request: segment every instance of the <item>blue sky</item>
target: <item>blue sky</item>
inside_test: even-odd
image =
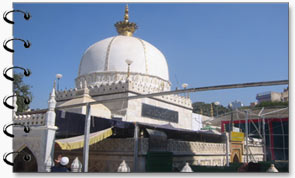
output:
[[[129,21],[136,22],[139,28],[133,35],[149,42],[159,49],[165,56],[168,62],[170,78],[174,90],[176,86],[180,87],[182,83],[188,83],[190,87],[199,87],[226,84],[288,79],[288,3],[282,3],[173,3],[129,3]],[[48,97],[57,73],[62,73],[63,77],[60,81],[60,88],[74,88],[74,80],[77,76],[79,64],[84,51],[92,44],[108,37],[117,35],[113,24],[123,19],[125,3],[67,4],[48,4],[14,3],[14,9],[20,9],[31,12],[32,17],[30,21],[24,21],[20,14],[15,14],[14,37],[29,40],[32,44],[31,48],[25,50],[19,41],[14,43],[14,65],[32,69],[32,75],[24,80],[32,86],[33,100],[31,108],[46,108]],[[280,92],[287,86],[273,86],[269,87],[261,87],[202,92],[191,94],[191,100],[196,101],[212,102],[219,101],[224,105],[235,100],[240,100],[246,105],[254,101],[257,93],[267,91],[275,91]]]

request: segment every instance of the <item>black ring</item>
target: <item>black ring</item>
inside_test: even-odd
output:
[[[24,47],[27,48],[28,48],[32,45],[31,44],[28,40],[26,41],[22,39],[17,38],[13,38],[8,40],[6,42],[6,39],[3,43],[3,45],[4,49],[8,51],[13,53],[14,51],[14,49],[9,48],[7,45],[7,43],[14,40],[18,40],[23,42],[24,43]]]
[[[3,161],[7,164],[13,166],[14,166],[14,163],[7,160],[7,157],[11,154],[15,153],[19,154],[22,152],[11,152],[7,154],[5,153],[3,156]],[[27,162],[31,161],[31,154],[27,153],[25,153],[23,157],[23,160]]]
[[[15,67],[5,68],[3,71],[3,76],[7,79],[11,81],[14,81],[14,78],[7,75],[8,70],[13,69],[11,68],[15,68],[22,69],[24,71],[24,75],[27,77],[30,76],[31,72],[29,69],[21,68],[23,67],[13,66]]]
[[[24,14],[24,18],[25,20],[29,20],[31,17],[30,13],[29,12],[25,12],[20,10],[10,10],[12,11],[4,12],[3,14],[3,18],[6,22],[10,24],[14,24],[14,21],[8,19],[7,16],[9,13],[14,12],[19,12]]]
[[[3,161],[7,164],[13,166],[14,166],[14,163],[7,160],[7,156],[11,155],[9,154],[17,153],[17,154],[20,152],[11,152],[7,154],[5,153],[3,156]]]
[[[29,133],[30,131],[30,127],[23,124],[13,123],[14,124],[4,125],[3,130],[4,134],[8,136],[13,138],[14,136],[14,135],[8,132],[7,129],[9,126],[23,126],[24,127],[24,131],[25,133]]]
[[[21,97],[25,100],[23,101],[25,104],[29,104],[30,103],[30,99],[28,97],[17,95],[10,95],[12,96],[4,97],[3,99],[3,103],[6,107],[10,109],[14,109],[15,107],[8,104],[7,101],[9,98],[17,96]]]

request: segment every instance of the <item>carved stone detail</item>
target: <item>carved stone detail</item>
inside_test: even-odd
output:
[[[46,114],[45,112],[43,113],[38,114],[34,114],[28,115],[30,114],[22,115],[18,115],[13,117],[13,122],[15,123],[22,124],[30,126],[40,126],[45,125],[45,118]]]
[[[176,153],[185,153],[204,154],[225,154],[225,144],[221,143],[210,143],[198,142],[180,141],[172,140],[168,140],[168,151],[170,151]]]
[[[134,144],[133,138],[120,139],[114,138],[112,139],[106,139],[96,144],[90,146],[90,151],[101,152],[133,152]]]
[[[170,90],[170,83],[157,77],[152,76],[148,76],[144,74],[136,73],[131,73],[128,81],[127,79],[127,74],[123,72],[109,73],[111,72],[106,72],[102,73],[94,73],[92,78],[96,78],[98,80],[91,80],[86,76],[81,76],[76,79],[76,84],[77,88],[68,90],[60,91],[56,91],[56,100],[60,101],[73,99],[79,97],[83,94],[83,86],[79,86],[80,83],[86,81],[89,91],[90,96],[104,95],[108,94],[112,94],[124,92],[131,91],[142,94],[157,93],[157,92],[168,91]],[[155,97],[155,98],[190,108],[192,108],[192,103],[190,98],[184,96],[176,95],[168,95],[164,96],[159,96]]]

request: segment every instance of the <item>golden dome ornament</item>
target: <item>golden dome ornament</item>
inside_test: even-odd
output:
[[[120,21],[115,24],[115,26],[119,35],[128,36],[133,36],[133,34],[138,27],[137,27],[136,23],[130,22],[129,21],[129,12],[128,5],[126,5],[125,10],[124,21]]]

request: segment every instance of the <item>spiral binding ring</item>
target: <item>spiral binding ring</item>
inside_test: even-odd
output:
[[[3,103],[6,107],[10,109],[14,109],[15,107],[8,104],[7,101],[9,98],[14,97],[19,95],[12,95],[8,97],[4,97],[3,99]],[[31,103],[30,102],[30,99],[28,97],[22,96],[18,96],[21,97],[24,99],[24,103],[27,104]]]
[[[3,45],[4,49],[6,49],[8,51],[13,53],[14,51],[14,49],[12,49],[8,47],[7,48],[7,43],[13,40],[18,40],[23,42],[24,43],[24,47],[27,48],[28,48],[32,45],[31,44],[28,40],[26,41],[22,39],[16,38],[12,38],[14,39],[10,39],[6,41],[7,40],[4,40]]]
[[[14,24],[14,21],[8,19],[7,17],[9,13],[15,12],[22,13],[24,14],[24,18],[25,20],[29,20],[31,17],[30,13],[19,10],[10,10],[12,11],[4,12],[3,15],[3,20],[10,24]],[[3,156],[3,161],[7,164],[13,166],[14,166],[14,163],[7,160],[7,157],[11,154],[17,153],[18,154],[24,154],[23,159],[23,160],[27,162],[31,160],[31,154],[29,154],[25,152],[11,152],[7,154],[5,153]],[[8,42],[15,40],[18,40],[23,42],[25,48],[29,48],[31,45],[31,44],[27,39],[27,41],[17,38],[11,38],[13,39],[6,40],[3,42],[3,46],[6,51],[14,53],[14,49],[12,49],[7,46]],[[4,134],[8,136],[13,138],[15,136],[7,131],[8,127],[13,126],[22,126],[24,127],[24,131],[25,133],[29,133],[30,131],[30,127],[23,124],[22,124],[12,123],[14,124],[5,125],[3,128],[3,130]],[[14,81],[14,78],[7,75],[8,70],[13,69],[11,68],[16,68],[24,70],[24,75],[26,76],[30,76],[31,73],[29,69],[27,69],[27,70],[21,67],[15,66],[16,67],[11,67],[7,69],[5,68],[3,71],[3,76],[7,79],[11,81]],[[3,99],[3,104],[10,109],[14,109],[15,107],[8,104],[7,101],[9,98],[17,96],[18,95],[11,95],[13,96],[5,97]],[[24,96],[19,96],[21,97],[25,100],[23,101],[25,104],[29,104],[30,103],[30,99],[29,98]]]
[[[13,68],[18,68],[23,70],[24,71],[24,75],[27,77],[30,76],[31,72],[29,69],[21,68],[23,67],[13,66],[15,67],[11,67],[7,69],[5,68],[3,71],[3,76],[7,79],[11,81],[14,81],[14,78],[7,75],[8,70],[12,69]]]
[[[7,160],[7,156],[9,156],[11,154],[16,153],[20,153],[18,152],[11,152],[7,154],[5,153],[3,156],[3,161],[7,164],[13,166],[14,166],[14,163],[11,162]]]
[[[14,163],[7,160],[7,156],[9,156],[11,154],[15,153],[19,154],[22,152],[11,152],[7,154],[5,153],[3,156],[3,161],[7,164],[13,166],[14,166]],[[24,157],[23,155],[23,160],[27,162],[31,161],[31,154],[27,153],[25,153]]]
[[[23,126],[24,127],[24,131],[25,133],[29,133],[30,131],[30,127],[23,124],[16,123],[12,123],[14,124],[4,125],[3,130],[4,134],[6,134],[8,136],[13,138],[15,136],[7,131],[7,130],[9,126]]]
[[[10,24],[14,24],[14,21],[9,20],[7,17],[8,14],[12,12],[19,12],[24,14],[24,18],[25,20],[29,20],[31,17],[30,13],[19,10],[10,10],[12,11],[4,12],[3,14],[3,18],[6,22]]]

